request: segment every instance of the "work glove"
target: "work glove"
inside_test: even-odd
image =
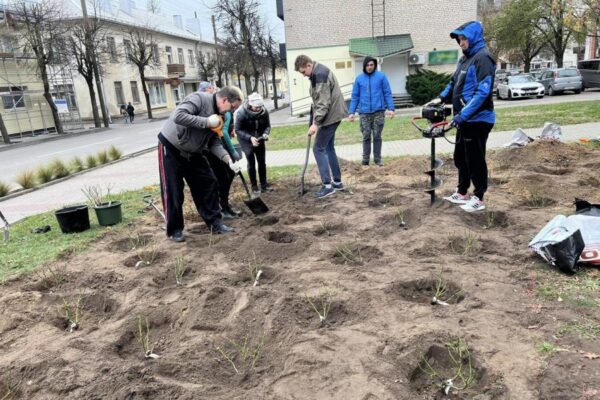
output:
[[[427,103],[426,102],[425,106],[441,104],[442,103],[442,99],[439,97],[433,99]]]
[[[230,159],[228,163],[229,167],[233,172],[237,174],[237,173],[241,172],[242,168],[241,162],[239,161],[234,161]]]
[[[210,115],[207,119],[207,127],[210,128],[215,128],[219,126],[222,122],[222,120],[220,116],[216,114],[212,114],[214,115]]]
[[[459,127],[464,121],[460,114],[456,115],[455,115],[450,124],[450,128]]]
[[[269,139],[269,134],[266,134],[266,133],[262,135],[262,140],[264,141],[268,141]]]

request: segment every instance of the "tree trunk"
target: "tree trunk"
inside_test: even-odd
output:
[[[252,77],[247,73],[244,73],[246,91],[248,95],[249,95],[257,90],[255,90],[253,88],[252,81]]]
[[[241,87],[241,77],[239,72],[237,72],[238,87],[241,91],[242,88]]]
[[[92,110],[94,122],[96,128],[100,128],[101,126],[101,122],[97,107],[96,95],[95,94],[93,82],[93,78],[91,76],[89,80],[86,77],[86,81],[91,101]]]
[[[97,89],[101,112],[102,114],[102,119],[105,127],[109,128],[109,117],[107,108],[105,103],[104,98],[102,87],[100,79],[99,68],[95,58],[93,65],[94,78],[95,78]],[[96,107],[93,108],[96,110]]]
[[[149,92],[146,83],[145,79],[144,68],[142,67],[138,67],[142,84],[142,86],[146,103],[148,119],[152,119],[153,118],[152,114],[152,110],[150,100]]]
[[[274,65],[271,66],[272,77],[272,81],[274,96],[274,107],[276,111],[278,108],[278,91],[276,83],[276,66]]]
[[[263,77],[262,75],[263,86],[264,98],[266,99],[270,98],[269,97],[268,81],[267,76],[266,69],[263,69]]]
[[[51,109],[55,126],[56,131],[59,135],[64,133],[61,120],[60,120],[56,105],[55,104],[50,93],[50,87],[47,73],[45,65],[41,65],[40,71],[44,89],[43,97],[45,98]]]
[[[3,140],[5,144],[11,144],[10,138],[8,134],[7,130],[2,117],[2,115],[0,112],[0,132],[2,136]]]
[[[253,78],[254,76],[254,92],[258,92],[258,87],[260,79],[260,73],[257,69],[254,73]]]

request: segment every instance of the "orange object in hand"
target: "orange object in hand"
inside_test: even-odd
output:
[[[216,133],[219,138],[221,138],[223,137],[223,133],[222,131],[224,124],[223,118],[219,116],[220,122],[218,126],[214,128],[210,128],[211,130],[212,131]]]

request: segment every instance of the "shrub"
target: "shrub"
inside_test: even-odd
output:
[[[32,188],[36,186],[36,180],[35,173],[31,170],[26,170],[22,172],[16,177],[16,182],[24,189],[28,189]]]
[[[98,163],[98,162],[95,155],[88,155],[85,160],[85,165],[86,163],[87,168],[91,168],[95,167]]]
[[[109,158],[108,154],[106,150],[103,150],[97,153],[97,159],[99,163],[100,164],[104,164],[108,163],[109,159]]]
[[[10,190],[9,185],[1,181],[0,182],[0,197],[3,197],[7,195]]]
[[[85,166],[81,158],[75,156],[71,161],[69,165],[70,170],[73,172],[79,172],[85,169]]]
[[[122,151],[115,146],[114,145],[110,145],[112,146],[108,149],[108,155],[111,161],[112,160],[117,160],[121,158],[122,156]]]
[[[70,171],[62,160],[58,159],[54,159],[51,163],[49,168],[51,169],[53,176],[54,179],[56,179],[68,176],[71,172]]]
[[[39,167],[36,173],[39,182],[43,184],[51,181],[53,177],[53,171],[50,166],[42,166],[40,167]]]
[[[421,105],[439,96],[442,91],[449,82],[451,77],[449,74],[439,73],[424,69],[421,69],[416,72],[418,73],[407,76],[406,89],[411,96],[413,101],[417,105]]]

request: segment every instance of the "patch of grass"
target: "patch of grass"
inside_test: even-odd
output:
[[[120,159],[122,156],[122,151],[115,146],[113,145],[112,144],[109,148],[107,153],[110,160],[112,161]]]
[[[538,278],[537,291],[539,296],[548,301],[562,301],[578,307],[589,308],[600,308],[600,274],[599,270],[583,269],[575,276],[569,276],[556,273],[556,270],[546,264],[539,263],[542,276]]]
[[[581,124],[600,120],[600,108],[595,101],[584,101],[580,102],[512,107],[496,109],[496,121],[493,132],[511,131],[517,128],[541,128],[546,121],[552,121],[561,125]],[[268,144],[269,150],[278,150],[302,148],[306,148],[306,133],[308,129],[306,124],[273,127],[271,139]],[[423,136],[410,123],[410,117],[398,116],[393,119],[386,119],[384,131],[385,140],[406,140],[419,138]],[[342,121],[336,132],[336,145],[353,144],[360,143],[362,139],[359,122]]]
[[[85,166],[83,160],[79,157],[76,156],[70,161],[69,166],[70,170],[74,173],[79,172],[85,169]]]
[[[36,179],[35,172],[31,170],[25,170],[17,175],[16,179],[15,179],[18,184],[24,189],[29,189],[35,187],[37,183]]]
[[[254,368],[262,353],[265,338],[263,333],[263,335],[256,339],[252,338],[248,335],[244,337],[243,341],[238,342],[230,339],[228,341],[229,345],[216,346],[215,349],[232,367],[237,375]]]
[[[360,251],[360,247],[355,243],[343,243],[341,244],[335,245],[335,250],[336,256],[340,258],[344,263],[354,264],[358,264],[362,262],[362,257]]]
[[[556,353],[558,349],[556,345],[553,344],[548,342],[543,341],[536,344],[536,350],[542,355],[547,356],[551,356],[555,353]]]
[[[123,223],[113,227],[107,228],[92,224],[91,229],[80,233],[72,234],[62,234],[59,227],[53,211],[44,213],[24,219],[11,226],[11,238],[9,242],[0,242],[0,283],[10,277],[19,275],[25,272],[32,271],[47,263],[55,261],[63,254],[80,252],[87,248],[97,237],[107,231],[119,231],[129,229],[129,222],[141,217],[138,211],[144,207],[142,200],[143,195],[150,194],[154,196],[159,196],[159,187],[149,187],[145,189],[113,195],[113,200],[120,200],[123,204]],[[32,234],[31,229],[46,225],[51,225],[51,231],[43,235]]]
[[[600,150],[600,141],[598,140],[592,140],[583,144],[585,145],[585,146],[595,150]]]
[[[43,184],[49,182],[53,179],[53,171],[50,166],[42,166],[37,169],[36,173],[37,177],[39,183]]]
[[[59,159],[55,159],[50,163],[49,168],[51,169],[52,173],[53,179],[57,179],[65,177],[70,175],[72,173],[63,161]]]
[[[0,197],[4,197],[5,196],[9,193],[10,189],[10,187],[5,183],[1,181],[0,182]]]
[[[600,324],[590,320],[582,322],[576,321],[571,321],[567,323],[561,328],[559,333],[562,335],[571,333],[572,334],[576,334],[582,338],[595,339],[600,337]]]
[[[105,150],[101,150],[103,151],[99,151],[96,156],[99,163],[99,164],[103,164],[102,165],[107,163],[110,161],[109,158],[108,152]]]
[[[87,168],[92,168],[97,166],[98,165],[98,161],[95,155],[91,154],[85,158],[85,164]]]
[[[454,235],[449,236],[448,241],[448,247],[453,253],[458,254],[469,257],[478,253],[482,250],[482,243],[478,235],[473,232],[469,231],[465,231],[462,236]]]

